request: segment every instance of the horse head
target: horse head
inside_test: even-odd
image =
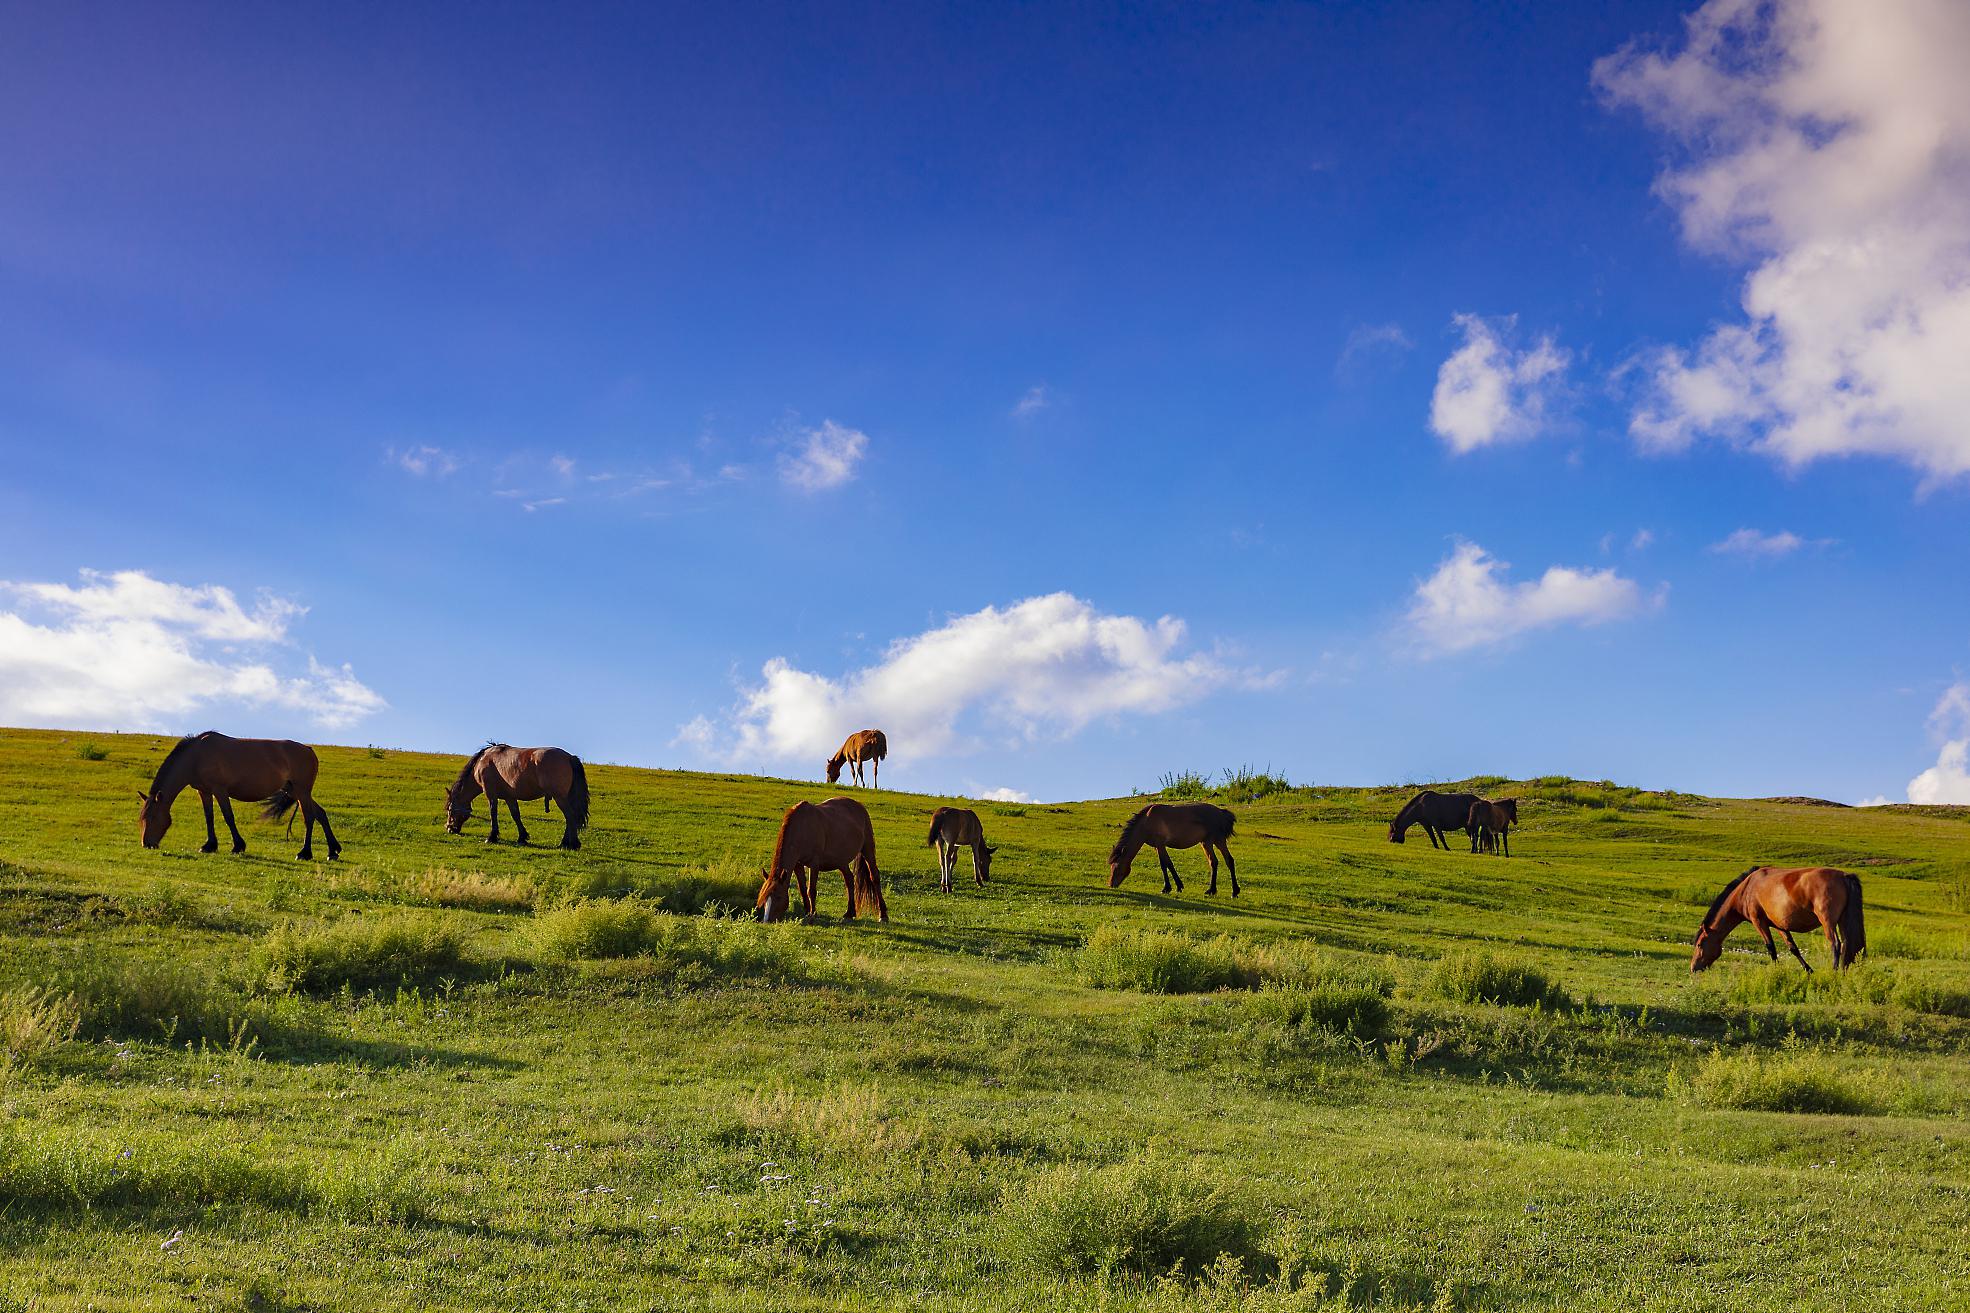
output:
[[[770,923],[786,918],[790,904],[790,872],[785,870],[762,872],[762,883],[756,899],[756,906],[762,922]]]
[[[477,791],[476,786],[466,780],[462,779],[447,789],[445,807],[446,812],[445,829],[448,834],[459,834],[471,815],[473,797]]]
[[[1691,974],[1700,972],[1712,965],[1720,955],[1728,931],[1715,920],[1701,926],[1694,939],[1694,949],[1690,967]]]
[[[990,868],[992,855],[998,850],[994,846],[981,844],[981,853],[976,872],[977,882],[983,884],[989,877]]]
[[[171,824],[171,809],[160,793],[147,794],[139,789],[138,794],[142,803],[140,811],[140,830],[142,846],[147,849],[157,849]]]
[[[1400,825],[1395,821],[1391,821],[1388,830],[1388,841],[1397,844],[1402,844],[1406,842],[1406,828]]]
[[[830,784],[836,784],[839,780],[842,767],[845,759],[838,754],[826,763],[826,782]]]

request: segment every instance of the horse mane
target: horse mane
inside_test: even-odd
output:
[[[1109,858],[1110,862],[1118,861],[1123,848],[1146,817],[1150,806],[1145,806],[1132,815],[1123,827],[1110,852]]]
[[[179,759],[187,754],[199,743],[215,735],[216,731],[209,730],[200,733],[183,737],[173,746],[161,762],[153,778],[152,792],[156,791],[160,782]]]
[[[1706,911],[1699,931],[1710,928],[1722,906],[1750,874],[1761,868],[1753,866],[1728,883],[1720,893],[1714,898]]]
[[[509,745],[488,741],[484,746],[477,750],[467,759],[453,783],[454,791],[466,782],[479,761],[486,751],[496,748],[503,748]]]

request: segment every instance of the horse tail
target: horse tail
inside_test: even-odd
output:
[[[1857,876],[1846,874],[1847,898],[1840,920],[1840,931],[1847,963],[1852,963],[1866,950],[1866,942],[1861,881]]]
[[[270,796],[262,810],[262,818],[270,820],[277,820],[284,816],[297,805],[298,800],[295,795],[292,781],[286,781],[275,793]]]
[[[1219,840],[1233,836],[1236,819],[1235,814],[1230,809],[1220,808],[1219,812],[1223,818],[1223,827],[1221,832],[1215,837]]]
[[[584,829],[589,819],[590,797],[584,766],[580,758],[571,755],[571,785],[562,806],[564,817],[569,827],[574,830]]]
[[[927,846],[933,846],[937,843],[944,813],[942,808],[933,814],[927,841]]]

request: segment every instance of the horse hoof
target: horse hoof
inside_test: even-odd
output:
[[[304,848],[297,853],[297,860],[308,861],[313,860],[313,855],[311,849]]]
[[[236,855],[245,853],[248,847],[242,842],[233,844],[231,852]]]
[[[216,853],[218,846],[215,840],[200,846],[199,852],[206,854]]]

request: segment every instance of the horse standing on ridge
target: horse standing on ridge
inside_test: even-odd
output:
[[[1518,822],[1516,798],[1495,802],[1480,799],[1472,804],[1467,814],[1467,829],[1471,837],[1471,853],[1488,852],[1509,857],[1509,828]]]
[[[1717,960],[1727,936],[1738,925],[1748,920],[1760,934],[1774,964],[1778,959],[1770,930],[1777,928],[1802,967],[1812,972],[1791,934],[1819,926],[1826,936],[1836,971],[1850,965],[1866,950],[1861,882],[1857,876],[1835,868],[1780,868],[1757,866],[1734,879],[1713,899],[1694,940],[1691,973],[1702,971]]]
[[[446,792],[446,832],[457,835],[471,816],[474,796],[484,794],[489,808],[490,831],[485,843],[496,844],[499,840],[499,804],[504,801],[509,811],[521,846],[530,841],[517,804],[520,800],[551,799],[560,806],[564,819],[564,833],[559,846],[572,851],[581,848],[578,833],[589,820],[590,800],[584,765],[579,758],[557,747],[520,748],[490,742],[467,760],[456,779]]]
[[[985,843],[981,823],[974,811],[940,805],[933,814],[927,844],[938,849],[941,892],[953,893],[953,879],[957,852],[960,847],[971,848],[974,882],[981,887],[987,883],[992,855],[997,849]]]
[[[826,763],[826,781],[831,784],[838,783],[844,762],[850,766],[852,778],[857,785],[864,784],[862,767],[865,762],[871,763],[875,778],[875,787],[879,788],[879,766],[887,751],[886,737],[881,730],[868,729],[851,734],[838,751]]]
[[[803,920],[812,920],[818,896],[816,883],[819,871],[836,870],[843,875],[848,902],[843,920],[855,919],[859,907],[872,903],[881,922],[889,920],[876,861],[873,827],[864,805],[849,797],[833,797],[819,804],[800,802],[785,813],[777,838],[771,864],[765,874],[755,903],[763,921],[772,922],[786,917],[790,900],[789,883],[796,885],[802,901]]]
[[[328,846],[328,860],[336,860],[341,850],[324,809],[311,796],[320,765],[314,749],[295,741],[234,738],[212,731],[181,739],[163,759],[148,791],[140,791],[140,838],[145,849],[157,849],[171,824],[171,810],[177,796],[187,787],[199,792],[208,833],[200,852],[215,853],[218,845],[213,815],[215,797],[232,837],[232,853],[247,851],[230,806],[232,801],[267,802],[262,815],[274,820],[298,806],[307,826],[298,859],[311,861],[314,826],[319,822]]]
[[[1184,885],[1166,850],[1203,845],[1210,864],[1209,896],[1216,893],[1219,852],[1223,857],[1230,875],[1233,897],[1241,893],[1234,862],[1225,841],[1234,831],[1235,813],[1204,801],[1172,804],[1155,803],[1138,810],[1125,824],[1109,855],[1110,888],[1118,887],[1128,876],[1135,857],[1145,845],[1155,848],[1164,878],[1164,894],[1170,893],[1172,879],[1179,894]]]
[[[1440,794],[1432,790],[1424,790],[1405,805],[1389,825],[1388,841],[1399,844],[1406,842],[1406,832],[1411,825],[1422,825],[1433,846],[1448,850],[1447,832],[1453,830],[1470,832],[1470,808],[1481,800],[1477,795],[1468,793]]]

